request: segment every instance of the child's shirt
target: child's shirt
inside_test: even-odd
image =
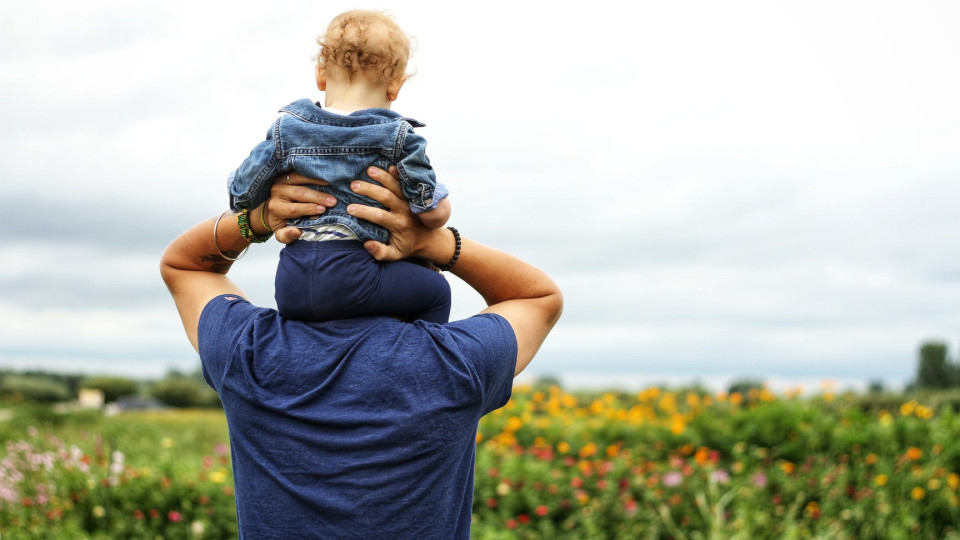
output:
[[[309,186],[334,195],[338,204],[316,218],[302,217],[290,223],[302,229],[315,229],[330,225],[342,225],[351,230],[360,241],[374,240],[386,243],[389,237],[387,230],[381,226],[351,216],[346,210],[347,204],[358,203],[383,208],[382,204],[356,194],[348,187],[353,180],[370,180],[366,173],[367,167],[374,166],[385,170],[396,164],[403,193],[413,213],[417,214],[431,210],[448,194],[446,187],[436,181],[435,173],[425,152],[426,140],[412,130],[425,125],[388,109],[373,108],[342,115],[326,111],[308,99],[301,99],[284,107],[268,132],[265,140],[255,147],[248,158],[228,178],[231,210],[255,208],[269,198],[272,182],[279,174],[295,172],[309,178],[322,179],[330,182],[329,186]]]

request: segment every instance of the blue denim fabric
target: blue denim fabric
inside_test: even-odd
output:
[[[372,165],[386,170],[391,165],[396,165],[404,194],[414,214],[434,209],[439,201],[448,194],[444,185],[438,184],[425,150],[427,140],[413,132],[413,128],[425,125],[387,109],[366,109],[344,116],[328,112],[308,99],[301,99],[280,109],[281,115],[273,124],[264,141],[257,145],[246,160],[228,178],[231,210],[255,208],[268,198],[273,181],[281,174],[292,172],[330,182],[330,186],[309,186],[336,196],[338,204],[317,218],[302,217],[291,224],[301,228],[310,228],[326,224],[341,224],[351,229],[361,241],[371,239],[387,243],[389,235],[386,229],[365,220],[359,220],[346,212],[347,204],[359,203],[382,208],[380,204],[370,199],[356,195],[349,187],[351,181],[359,179],[371,181],[365,170]]]

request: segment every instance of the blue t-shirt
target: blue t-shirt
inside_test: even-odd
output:
[[[505,404],[511,394],[517,348],[515,334],[507,321],[498,315],[484,314],[442,325],[420,321],[407,324],[385,316],[314,322],[281,318],[273,309],[258,308],[240,297],[224,295],[207,303],[199,320],[199,346],[205,379],[221,396],[229,427],[240,535],[247,538],[365,538],[469,539],[470,534],[476,430],[481,416]]]

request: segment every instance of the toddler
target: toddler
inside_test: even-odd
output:
[[[438,182],[425,151],[426,140],[412,130],[425,125],[390,110],[407,76],[410,41],[393,19],[383,12],[355,10],[336,16],[316,42],[321,46],[316,59],[316,84],[324,94],[324,107],[305,98],[284,106],[265,137],[228,180],[231,210],[252,210],[268,199],[272,182],[291,172],[328,181],[330,186],[309,186],[333,194],[339,202],[318,217],[305,217],[290,222],[302,231],[300,238],[282,249],[275,280],[275,294],[278,310],[282,316],[311,320],[324,320],[384,314],[445,324],[449,318],[450,288],[444,277],[432,269],[410,261],[378,262],[363,249],[363,242],[371,239],[386,243],[389,233],[382,227],[347,214],[346,207],[353,202],[383,207],[350,191],[350,181],[369,178],[365,172],[370,165],[385,169],[395,164],[403,191],[412,211],[427,227],[442,228],[451,214],[447,188]]]

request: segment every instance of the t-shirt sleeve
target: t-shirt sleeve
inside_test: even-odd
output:
[[[241,297],[234,295],[221,295],[209,301],[202,311],[198,325],[198,347],[202,365],[203,376],[208,384],[219,392],[226,372],[234,355],[241,334],[262,308],[257,308]]]
[[[517,345],[515,333],[506,319],[499,315],[487,313],[478,315],[459,321],[448,323],[446,328],[457,342],[464,361],[468,364],[476,375],[480,385],[483,415],[505,405],[511,396],[517,352]]]

